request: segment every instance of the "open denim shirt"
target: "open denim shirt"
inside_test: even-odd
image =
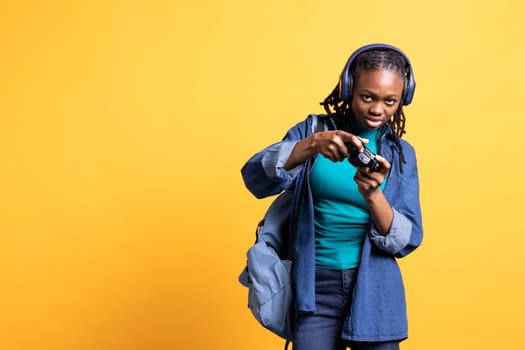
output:
[[[396,259],[407,255],[421,244],[423,235],[419,193],[419,184],[416,159],[414,149],[405,141],[401,139],[405,161],[402,173],[399,164],[399,150],[392,139],[393,135],[386,131],[381,140],[381,153],[391,164],[390,174],[383,193],[393,209],[394,216],[390,231],[386,236],[379,233],[371,222],[368,237],[364,240],[351,309],[345,321],[342,333],[343,338],[355,341],[378,341],[401,340],[408,337],[405,293],[400,270]],[[290,190],[294,192],[293,212],[299,198],[303,181],[307,182],[302,206],[300,210],[295,247],[293,277],[295,288],[295,309],[300,312],[315,312],[315,234],[313,200],[309,184],[309,174],[314,158],[287,171],[283,167],[296,143],[312,134],[317,128],[317,123],[322,121],[323,129],[336,129],[333,117],[325,115],[311,115],[290,129],[282,141],[267,147],[250,158],[241,171],[246,186],[258,199],[280,193],[284,190]]]

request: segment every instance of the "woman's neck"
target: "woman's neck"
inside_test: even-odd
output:
[[[358,122],[354,120],[351,120],[350,123],[349,132],[358,136],[372,140],[376,140],[379,136],[381,129],[382,128],[372,129],[368,128],[362,125]]]

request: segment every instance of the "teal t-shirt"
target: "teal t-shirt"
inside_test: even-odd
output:
[[[310,183],[314,200],[315,230],[316,266],[321,268],[334,269],[346,269],[358,267],[362,244],[370,224],[370,215],[365,200],[359,192],[356,183],[353,179],[357,169],[347,161],[334,162],[319,154],[310,173]],[[370,140],[367,146],[372,152],[377,153],[377,143],[380,129],[373,130],[358,126],[351,129],[350,132]],[[384,187],[386,181],[381,185]]]

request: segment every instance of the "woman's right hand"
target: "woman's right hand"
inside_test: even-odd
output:
[[[333,130],[331,131],[327,131],[315,133],[311,135],[313,147],[316,151],[315,152],[323,155],[327,158],[335,162],[344,160],[348,155],[348,150],[347,143],[353,144],[361,152],[363,149],[363,144],[368,143],[368,140],[341,130]]]
[[[344,160],[348,155],[348,149],[345,143],[350,143],[356,146],[360,152],[363,150],[363,144],[367,144],[368,140],[341,130],[329,130],[315,133],[308,137],[298,142],[292,151],[287,161],[284,166],[285,169],[290,169],[303,162],[310,157],[316,154],[322,154],[327,158],[335,162]]]

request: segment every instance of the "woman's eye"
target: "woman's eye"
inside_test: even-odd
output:
[[[363,95],[362,98],[364,102],[370,102],[372,101],[372,97],[368,95]]]
[[[388,99],[384,102],[389,106],[393,106],[396,102],[396,100],[392,99]]]

